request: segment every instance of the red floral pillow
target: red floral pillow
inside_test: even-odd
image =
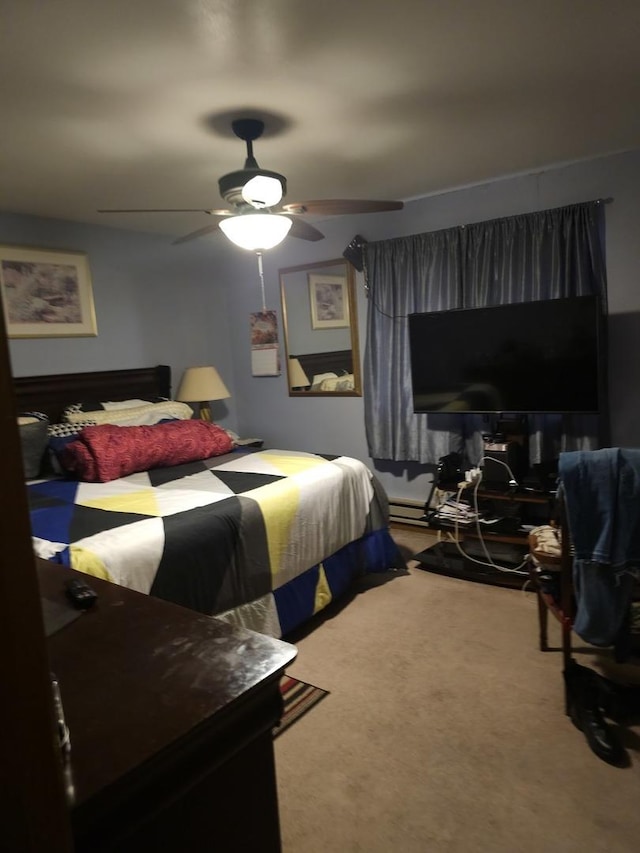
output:
[[[233,450],[233,442],[222,427],[200,420],[178,420],[149,426],[120,426],[108,424],[85,427],[75,440],[68,444],[62,452],[61,459],[64,469],[78,479],[87,482],[105,482],[138,472],[155,468],[171,466],[224,454]]]

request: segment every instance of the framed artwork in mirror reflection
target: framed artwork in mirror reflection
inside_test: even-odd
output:
[[[344,328],[349,326],[349,299],[346,276],[308,273],[311,314],[311,321],[312,329],[323,329]]]

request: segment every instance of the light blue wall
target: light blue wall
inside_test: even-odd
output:
[[[226,243],[220,235],[175,247],[167,237],[7,214],[0,216],[0,242],[64,248],[87,252],[91,268],[99,334],[96,338],[16,340],[10,343],[14,375],[25,375],[171,364],[176,387],[185,365],[215,364],[232,393],[230,400],[213,404],[214,418],[247,436],[262,436],[268,446],[351,455],[364,461],[377,472],[390,496],[425,500],[431,477],[422,466],[370,460],[366,447],[363,398],[289,398],[285,373],[276,377],[251,376],[249,314],[262,309],[262,297],[256,257]],[[314,244],[291,238],[264,256],[265,302],[281,316],[278,268],[338,258],[356,233],[371,241],[449,227],[600,198],[614,198],[606,207],[610,327],[610,401],[613,445],[640,446],[640,407],[635,390],[640,387],[640,225],[640,150],[549,170],[535,175],[518,176],[410,202],[402,212],[315,220],[327,238]],[[360,273],[356,275],[362,357],[368,306]]]
[[[0,243],[69,249],[87,253],[90,268],[98,329],[96,337],[20,339],[9,341],[13,375],[20,376],[149,366],[164,362],[171,366],[175,393],[185,366],[214,363],[229,388],[233,389],[232,330],[228,321],[225,290],[218,272],[224,264],[225,247],[218,247],[209,240],[172,247],[170,237],[26,216],[0,214]],[[234,397],[211,404],[215,418],[232,429],[237,426]]]

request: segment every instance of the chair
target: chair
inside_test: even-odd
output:
[[[565,693],[565,711],[582,731],[594,753],[607,762],[619,766],[627,763],[626,754],[615,733],[604,720],[604,716],[619,717],[639,708],[640,688],[616,683],[577,663],[572,656],[572,631],[592,646],[612,648],[616,662],[626,662],[632,654],[631,613],[636,584],[631,573],[639,564],[636,559],[636,541],[640,542],[640,452],[609,448],[599,451],[580,451],[561,454],[559,470],[558,524],[536,528],[529,535],[530,575],[537,597],[540,650],[548,651],[548,613],[552,613],[561,624],[563,670]]]

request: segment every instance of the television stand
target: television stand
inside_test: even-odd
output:
[[[529,552],[528,534],[532,526],[548,523],[553,511],[555,492],[513,491],[479,489],[477,494],[478,506],[490,514],[503,518],[495,527],[488,526],[481,529],[483,541],[493,562],[503,570],[487,564],[475,523],[456,526],[453,521],[437,519],[428,513],[423,519],[431,529],[438,531],[439,541],[433,546],[413,556],[422,569],[436,573],[503,587],[521,589],[527,580],[529,573],[526,565],[518,569]],[[455,540],[456,534],[458,543],[467,556],[461,553]],[[446,487],[440,487],[443,491],[447,491]]]
[[[504,571],[485,565],[481,565],[464,556],[458,551],[455,542],[440,541],[430,548],[414,555],[414,559],[420,563],[419,568],[441,575],[503,587],[514,589],[521,589],[527,581],[529,574],[526,568],[516,571]],[[514,564],[510,566],[505,562],[504,569],[515,568]]]

